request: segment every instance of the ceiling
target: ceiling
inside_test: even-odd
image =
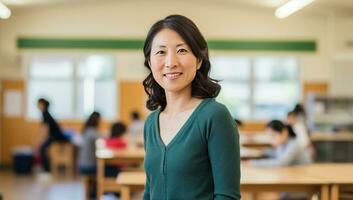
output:
[[[353,15],[353,0],[316,0],[304,10],[309,11],[318,12],[333,13],[342,13],[346,14]],[[105,1],[99,0],[0,0],[0,1],[11,8],[23,8],[27,7],[47,5],[48,6],[54,6],[60,4],[87,3],[103,3],[108,1],[106,0]],[[218,3],[223,2],[223,3],[247,6],[256,7],[267,9],[273,9],[282,5],[289,0],[209,0],[209,2],[214,1]],[[116,1],[129,1],[127,0],[113,0]],[[192,0],[197,1],[204,2],[203,0]],[[134,1],[140,1],[136,0]]]

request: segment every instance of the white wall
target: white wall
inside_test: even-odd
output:
[[[290,40],[303,39],[315,39],[318,43],[318,53],[270,53],[270,55],[295,55],[300,58],[301,66],[301,81],[330,81],[330,72],[329,61],[332,53],[338,45],[334,39],[338,35],[333,35],[331,29],[332,24],[326,15],[305,15],[300,13],[283,20],[276,19],[271,10],[240,6],[236,4],[215,2],[183,2],[159,1],[137,2],[105,1],[101,3],[88,2],[87,4],[59,5],[54,7],[44,6],[32,9],[18,9],[13,11],[13,15],[10,19],[0,21],[0,57],[0,78],[17,77],[22,77],[19,57],[20,53],[16,47],[16,40],[19,36],[32,37],[51,37],[58,38],[62,37],[113,38],[144,38],[149,28],[156,20],[175,13],[183,14],[194,20],[207,39],[284,39]],[[138,79],[142,76],[135,73],[129,73],[129,66],[119,71],[124,73],[123,77],[127,79]],[[129,54],[131,60],[138,60],[133,65],[142,64],[141,53],[134,52]],[[255,55],[269,55],[269,53],[249,53]],[[245,52],[234,52],[234,54],[250,54]],[[120,63],[129,63],[129,57]]]

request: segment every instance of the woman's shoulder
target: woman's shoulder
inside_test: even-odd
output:
[[[159,111],[160,113],[160,108],[157,109],[153,111],[149,114],[148,115],[144,123],[145,123],[145,126],[151,124],[153,124],[158,117]]]
[[[209,118],[210,117],[222,117],[230,115],[230,114],[226,106],[215,99],[213,98],[208,98],[210,99],[205,99],[205,105],[200,110],[201,116]]]

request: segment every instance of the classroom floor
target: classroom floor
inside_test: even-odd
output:
[[[81,182],[79,179],[75,180],[43,180],[37,175],[24,175],[20,176],[15,174],[10,170],[0,170],[0,192],[2,195],[3,200],[25,200],[29,199],[44,200],[78,200],[83,199],[83,187]]]
[[[83,183],[80,178],[60,179],[53,180],[53,178],[40,175],[38,172],[37,175],[17,175],[11,170],[0,170],[0,200],[27,200],[31,199],[36,200],[84,200],[84,192]],[[107,194],[101,199],[108,200],[118,199],[116,197],[112,197],[112,195]],[[142,193],[135,193],[133,200],[140,200]]]
[[[82,182],[79,178],[73,179],[65,179],[55,180],[51,179],[47,180],[43,180],[39,175],[16,175],[13,171],[9,170],[0,170],[0,193],[2,196],[3,200],[26,200],[30,199],[41,200],[83,200],[83,186]],[[278,198],[277,194],[273,193],[269,193],[265,194],[258,195],[258,200],[273,200]],[[251,199],[251,195],[247,194],[242,194],[242,199],[246,200]],[[139,194],[132,199],[140,199]]]

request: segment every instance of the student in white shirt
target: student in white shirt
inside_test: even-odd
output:
[[[273,148],[274,146],[274,151],[268,151],[266,156],[270,158],[249,161],[249,165],[257,167],[280,167],[307,164],[311,162],[310,156],[306,149],[302,147],[296,139],[296,135],[290,125],[286,125],[282,122],[278,120],[273,120],[267,124],[267,131],[271,134],[271,138],[273,138],[272,143]]]
[[[140,116],[138,112],[137,111],[133,111],[130,116],[132,121],[131,125],[129,126],[128,131],[131,137],[130,141],[133,145],[138,146],[143,146],[143,130],[145,121],[140,119]]]

